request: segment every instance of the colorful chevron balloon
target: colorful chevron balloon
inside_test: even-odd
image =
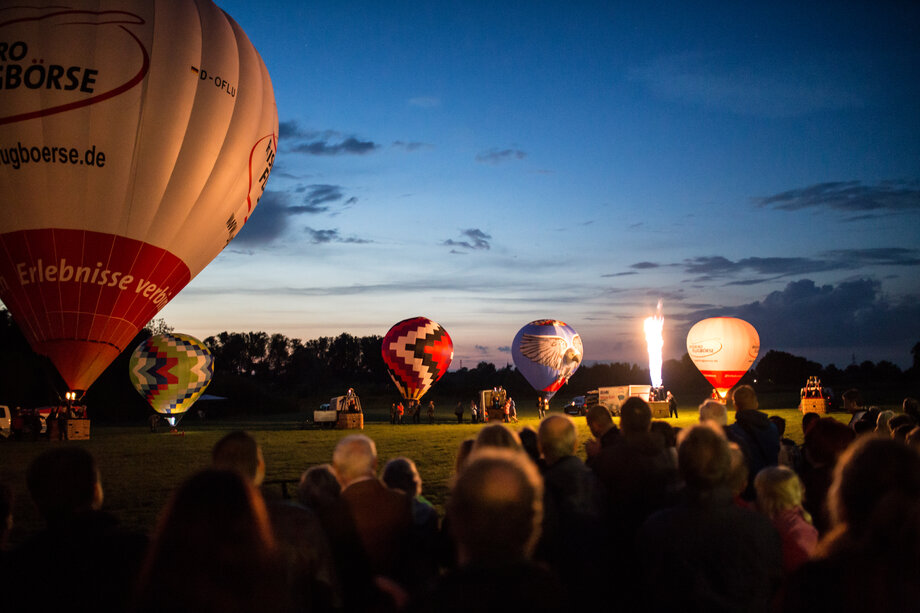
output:
[[[213,357],[208,348],[195,338],[185,334],[165,333],[152,336],[139,344],[132,354],[129,365],[130,377],[134,386],[156,412],[168,415],[174,415],[186,412],[203,393],[211,380],[213,372]]]
[[[395,324],[385,335],[382,345],[382,356],[392,379],[403,397],[408,400],[420,399],[435,381],[440,379],[447,370],[453,357],[453,346],[451,338],[441,325],[424,317],[414,317]]]

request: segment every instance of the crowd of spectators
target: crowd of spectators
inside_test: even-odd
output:
[[[327,464],[309,467],[302,475],[295,500],[274,500],[260,493],[267,467],[257,440],[247,432],[230,432],[213,447],[212,462],[174,489],[150,537],[122,529],[114,517],[102,510],[104,494],[94,457],[80,446],[58,446],[44,452],[28,467],[27,488],[47,527],[10,552],[4,547],[11,520],[12,492],[0,483],[0,583],[5,611],[106,611],[220,613],[330,611],[509,612],[570,611],[598,607],[627,611],[861,611],[920,611],[920,436],[916,400],[905,400],[903,413],[858,408],[851,426],[813,413],[803,416],[804,444],[784,438],[785,422],[760,412],[754,390],[744,385],[734,392],[735,420],[729,425],[725,406],[710,400],[699,407],[699,423],[676,432],[665,422],[653,422],[648,404],[634,397],[623,404],[618,427],[606,409],[592,406],[585,417],[592,439],[579,442],[573,419],[556,413],[543,418],[536,430],[492,423],[458,446],[444,518],[423,496],[423,481],[413,460],[398,456],[380,468],[374,440],[360,433],[340,438]]]

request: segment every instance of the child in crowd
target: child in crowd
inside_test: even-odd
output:
[[[818,531],[812,524],[811,516],[802,508],[804,488],[797,474],[791,469],[785,466],[773,466],[762,469],[756,476],[754,482],[757,506],[773,523],[781,537],[782,545],[784,571],[789,574],[812,556],[818,539]]]

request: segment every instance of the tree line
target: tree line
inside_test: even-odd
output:
[[[364,396],[397,398],[381,355],[382,337],[376,335],[360,337],[345,333],[303,341],[277,333],[225,331],[203,340],[215,357],[215,374],[206,393],[227,399],[205,405],[210,413],[286,413],[311,411],[320,400],[344,393],[351,386]],[[827,366],[781,351],[768,351],[742,381],[756,383],[757,389],[797,391],[809,376],[819,375],[826,386],[892,389],[903,395],[905,388],[915,389],[920,378],[920,342],[912,348],[912,367],[904,371],[890,361],[853,363],[843,368]],[[57,404],[67,388],[48,359],[33,352],[7,310],[1,309],[0,322],[0,404],[29,407]],[[136,346],[152,334],[173,331],[166,322],[159,318],[140,331],[133,341],[87,391],[85,398],[92,417],[115,421],[140,419],[151,411],[142,397],[134,389],[127,375],[130,356]],[[484,361],[471,368],[466,367],[450,371],[433,386],[427,397],[472,400],[479,390],[500,386],[526,402],[535,400],[537,394],[510,362],[501,368]],[[650,382],[648,368],[624,362],[583,364],[553,401],[553,405],[598,387]],[[665,360],[662,374],[666,387],[687,401],[707,396],[711,388],[686,353],[678,360]]]

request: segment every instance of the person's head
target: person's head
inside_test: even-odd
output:
[[[466,467],[455,481],[447,511],[461,563],[477,560],[495,561],[520,559],[531,555],[539,537],[543,511],[543,482],[534,464],[522,452],[500,448],[483,448],[475,451]]]
[[[540,451],[538,441],[538,436],[536,431],[529,427],[525,426],[517,433],[523,449],[534,462],[540,462]]]
[[[462,441],[458,446],[454,464],[454,475],[459,474],[465,466],[466,463],[473,449],[475,443],[475,439],[469,438]]]
[[[804,487],[798,475],[791,469],[785,466],[769,466],[759,471],[754,480],[757,505],[760,510],[770,518],[774,518],[788,510],[801,507],[804,494]],[[810,517],[803,511],[804,516],[810,521]]]
[[[566,457],[575,454],[577,441],[575,425],[569,417],[564,415],[551,415],[541,421],[538,432],[538,443],[541,453],[547,464],[551,465]]]
[[[333,451],[332,466],[343,488],[358,479],[369,477],[375,477],[377,472],[377,451],[374,441],[365,435],[353,434],[344,437],[338,442]]]
[[[912,425],[910,426],[919,425],[908,415],[903,413],[894,415],[888,422],[888,429],[892,432],[902,425],[907,424]]]
[[[650,426],[650,431],[652,435],[658,438],[663,447],[672,448],[676,448],[677,442],[677,431],[667,422],[660,420],[653,420]]]
[[[218,469],[236,471],[251,482],[254,486],[258,487],[264,479],[265,471],[265,464],[261,449],[255,439],[245,431],[235,431],[226,435],[215,444],[212,450],[212,466]]]
[[[748,485],[750,472],[747,461],[742,450],[738,444],[733,442],[729,442],[729,449],[731,460],[729,473],[727,479],[727,486],[734,497],[738,497],[744,492]]]
[[[491,424],[482,428],[476,438],[473,448],[477,450],[483,447],[490,447],[509,448],[518,451],[523,449],[517,434],[502,424]]]
[[[782,417],[777,415],[773,415],[768,418],[770,422],[775,426],[778,435],[781,440],[784,436],[786,428],[786,420]]]
[[[704,424],[699,424],[683,430],[678,441],[678,465],[681,476],[688,487],[696,491],[707,492],[726,485],[731,471],[731,454],[728,442],[722,432],[715,427]]]
[[[916,424],[920,425],[920,402],[916,398],[906,397],[903,401],[902,406],[903,412],[911,417]]]
[[[298,486],[297,497],[299,502],[308,508],[315,509],[325,508],[339,497],[341,492],[341,487],[330,464],[322,464],[307,469],[302,475]]]
[[[708,399],[699,405],[699,422],[711,422],[721,426],[727,426],[727,411],[726,406],[722,403],[712,399]]]
[[[422,493],[422,481],[415,464],[411,459],[404,457],[399,457],[390,460],[385,465],[382,474],[382,480],[389,487],[403,492],[414,498]]]
[[[890,436],[891,431],[889,427],[889,423],[894,416],[894,412],[890,410],[881,410],[877,417],[875,431],[880,434],[886,436]]]
[[[813,412],[808,412],[803,415],[802,420],[802,429],[803,435],[807,434],[810,430],[813,425],[821,418],[819,413]]]
[[[831,417],[824,417],[815,422],[805,435],[803,447],[808,458],[815,466],[832,466],[836,463],[837,459],[853,441],[856,435],[855,431]]]
[[[907,436],[914,428],[913,424],[907,423],[902,423],[892,430],[889,436],[894,440],[904,443],[906,443]]]
[[[851,534],[859,536],[868,528],[873,517],[905,503],[916,505],[920,498],[920,451],[890,438],[867,436],[856,441],[841,457],[835,470],[832,484],[828,494],[828,505],[834,525],[844,525]]]
[[[170,610],[181,603],[182,610],[195,611],[250,610],[271,609],[271,601],[278,597],[268,587],[270,578],[278,573],[273,568],[275,544],[264,501],[252,483],[238,471],[210,468],[196,473],[177,488],[165,506],[153,535],[140,578],[140,598],[148,610]]]
[[[599,439],[611,429],[615,427],[609,411],[604,405],[593,405],[587,409],[586,416],[586,422],[591,433],[594,437]]]
[[[91,454],[82,447],[64,446],[47,450],[34,459],[27,469],[27,485],[31,496],[39,512],[48,524],[52,524],[65,519],[75,514],[101,508],[103,500],[103,492],[95,460]]]
[[[863,401],[860,393],[856,388],[851,388],[843,393],[841,396],[844,410],[850,412],[855,412],[863,409]]]
[[[759,405],[756,393],[750,385],[742,385],[734,389],[732,396],[732,400],[735,407],[736,411],[757,410]]]
[[[905,438],[905,442],[909,445],[914,447],[920,449],[920,426],[914,426],[907,434]]]
[[[629,397],[622,405],[620,411],[620,427],[625,437],[649,432],[651,423],[651,411],[649,406],[645,401],[638,397]]]

